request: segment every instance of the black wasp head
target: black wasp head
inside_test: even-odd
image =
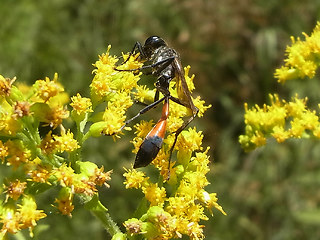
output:
[[[153,52],[158,48],[162,46],[166,46],[167,45],[163,39],[157,36],[152,36],[148,38],[147,38],[143,47],[144,53],[148,58],[150,58]]]

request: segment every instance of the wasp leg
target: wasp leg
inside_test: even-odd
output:
[[[125,123],[120,129],[120,131],[128,124],[132,121],[139,117],[141,115],[147,112],[158,105],[160,103],[165,99],[168,97],[166,96],[165,96],[161,98],[145,107],[146,108],[141,109],[138,114],[137,114],[133,117],[125,122]]]

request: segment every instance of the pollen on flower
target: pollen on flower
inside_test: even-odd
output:
[[[35,90],[36,92],[36,96],[37,96],[45,102],[46,102],[51,98],[64,91],[63,87],[57,82],[58,78],[58,74],[56,73],[55,72],[53,80],[51,80],[47,77],[46,76],[45,80],[37,80],[34,85]]]
[[[21,141],[17,140],[13,141],[9,140],[5,143],[8,148],[9,153],[7,159],[7,164],[10,165],[14,166],[16,168],[22,164],[23,163],[25,163],[29,161],[31,156],[31,151],[25,147]]]
[[[60,182],[60,185],[64,187],[69,186],[69,187],[73,185],[73,183],[75,176],[74,170],[70,167],[65,164],[63,164],[58,168],[57,168],[52,171],[52,175],[53,175],[56,177],[58,182]]]
[[[92,104],[90,98],[81,97],[81,96],[78,92],[77,95],[72,97],[71,98],[72,103],[70,104],[73,108],[73,110],[79,115],[88,112],[93,112],[92,108]]]
[[[26,182],[20,182],[20,180],[15,180],[17,181],[10,182],[7,187],[6,185],[6,190],[7,196],[13,199],[14,200],[16,200],[23,194],[27,184]]]
[[[125,170],[127,171],[123,174],[126,179],[124,182],[125,185],[127,189],[130,188],[136,188],[136,189],[140,188],[146,184],[149,178],[144,175],[146,174],[140,171],[135,170],[137,169],[128,169],[130,170]]]
[[[136,101],[143,103],[150,102],[150,103],[154,101],[154,98],[156,90],[154,89],[151,90],[144,85],[139,85],[137,86],[136,87],[136,92],[133,93],[134,96]]]
[[[18,205],[19,207],[18,211],[20,219],[20,224],[21,228],[29,228],[32,236],[32,230],[37,224],[36,222],[41,219],[46,217],[47,216],[44,212],[43,210],[37,210],[37,205],[33,197],[26,195],[24,197],[21,205]]]
[[[164,187],[159,187],[158,184],[149,184],[148,186],[142,187],[142,190],[145,195],[146,199],[149,201],[151,206],[163,206],[164,202],[166,198],[166,191]]]
[[[2,225],[2,227],[0,231],[1,234],[11,233],[14,234],[21,230],[20,217],[19,213],[17,213],[14,209],[10,208],[4,208],[2,209],[2,213],[0,216],[0,222]]]
[[[308,137],[312,132],[314,136],[317,136],[317,130],[319,126],[319,117],[316,112],[307,108],[307,98],[301,99],[296,96],[292,98],[292,101],[288,102],[284,100],[280,101],[277,95],[270,95],[271,105],[264,105],[262,109],[257,105],[249,110],[246,104],[245,106],[246,114],[245,112],[246,134],[239,137],[239,141],[246,150],[250,150],[260,146],[265,145],[267,137],[272,136],[279,142],[282,142],[289,138],[297,138]]]
[[[287,46],[286,52],[287,58],[285,61],[285,65],[276,70],[275,75],[279,82],[285,83],[285,81],[299,77],[302,78],[306,77],[311,78],[315,75],[318,65],[315,55],[319,54],[320,45],[319,41],[320,33],[320,23],[318,22],[313,32],[310,37],[304,33],[305,40],[301,40],[300,38],[295,39],[294,37],[291,37],[292,42],[292,46]]]
[[[74,210],[73,199],[74,196],[71,189],[69,188],[62,188],[59,193],[58,199],[57,197],[54,202],[58,204],[58,209],[63,215],[72,216],[71,213]]]
[[[48,111],[45,117],[44,122],[46,122],[50,127],[54,129],[60,125],[62,123],[63,119],[65,119],[69,117],[69,112],[65,107],[61,106],[58,106],[51,108],[49,112]]]
[[[12,84],[15,82],[16,78],[15,76],[13,79],[8,78],[4,78],[1,74],[0,76],[0,95],[3,96],[8,96],[10,95],[11,87],[12,89]]]
[[[62,152],[66,151],[67,152],[71,152],[79,148],[80,147],[77,141],[73,138],[73,134],[69,129],[66,133],[62,133],[61,136],[53,135],[53,138],[55,143],[55,147],[58,152]]]
[[[30,108],[31,104],[28,102],[17,101],[14,105],[13,108],[13,110],[14,108],[12,117],[16,119],[18,118],[22,118],[24,116],[29,116],[30,114]]]

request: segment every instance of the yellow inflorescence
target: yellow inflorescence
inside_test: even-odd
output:
[[[290,138],[300,138],[312,136],[319,138],[319,132],[320,126],[319,117],[316,111],[307,109],[307,98],[300,99],[296,95],[290,103],[279,99],[278,95],[270,95],[271,103],[270,105],[264,105],[263,108],[256,106],[250,109],[245,104],[245,114],[246,134],[240,136],[239,140],[245,150],[251,150],[260,146],[265,145],[267,137],[272,136],[280,143]]]
[[[283,83],[288,80],[293,79],[306,77],[310,78],[314,77],[317,70],[319,66],[318,60],[320,56],[320,40],[319,42],[320,34],[320,23],[318,23],[310,37],[304,32],[305,40],[301,40],[300,38],[294,39],[296,38],[292,37],[292,45],[287,47],[287,58],[285,61],[285,65],[280,68],[276,70],[275,75],[279,82]]]
[[[14,85],[16,78],[10,79],[0,76],[0,162],[22,174],[4,186],[5,201],[0,205],[0,237],[28,228],[31,234],[38,221],[46,216],[43,210],[38,210],[35,198],[43,189],[57,187],[61,190],[55,200],[56,207],[62,214],[71,216],[74,207],[73,200],[75,196],[79,195],[88,202],[98,196],[98,186],[110,187],[106,182],[110,180],[111,171],[104,172],[104,167],[98,168],[95,163],[81,161],[80,155],[83,142],[90,137],[98,137],[106,135],[117,137],[125,130],[132,129],[126,125],[128,109],[137,101],[147,105],[155,100],[155,88],[151,89],[137,83],[142,73],[138,70],[143,64],[139,59],[139,54],[122,55],[124,61],[119,62],[119,58],[109,54],[110,45],[107,52],[101,55],[95,65],[94,75],[90,88],[90,98],[83,97],[78,93],[70,98],[58,80],[58,73],[52,79],[38,80],[30,87]],[[162,180],[154,183],[143,171],[131,169],[124,174],[126,188],[140,189],[149,204],[140,219],[129,219],[125,224],[128,234],[142,234],[148,239],[160,239],[181,238],[184,234],[193,239],[204,239],[202,220],[208,220],[204,210],[211,212],[214,207],[225,214],[222,208],[217,202],[216,194],[207,192],[205,188],[209,183],[205,175],[209,172],[209,163],[208,148],[204,151],[202,145],[203,134],[195,128],[188,128],[181,133],[173,150],[173,158],[177,159],[172,163],[170,169],[170,180],[168,180],[170,151],[175,139],[175,133],[184,123],[184,118],[190,116],[191,110],[170,100],[167,134],[162,148],[152,164],[157,168]],[[158,119],[147,121],[142,120],[135,125],[136,136],[132,141],[134,148],[133,152],[137,152],[143,140]],[[209,107],[199,96],[193,100],[200,118]],[[194,75],[189,76],[190,66],[185,68],[185,79],[191,92],[194,88]],[[173,97],[179,98],[177,88],[182,86],[174,79],[170,84],[169,90]],[[75,132],[65,128],[65,120],[75,124]]]

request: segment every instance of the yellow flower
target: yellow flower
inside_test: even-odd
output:
[[[26,182],[20,182],[20,180],[16,180],[12,182],[11,182],[8,184],[6,192],[8,197],[13,198],[11,199],[16,200],[23,194],[27,184]]]
[[[33,182],[46,183],[50,185],[50,182],[48,180],[52,173],[51,174],[51,170],[49,170],[43,167],[39,166],[37,166],[37,169],[33,169],[29,170],[28,174]]]
[[[164,187],[158,187],[158,184],[149,184],[148,186],[142,187],[142,190],[145,195],[146,199],[149,201],[151,206],[162,206],[164,203],[166,196],[166,191]]]
[[[9,207],[5,207],[5,209],[4,207],[0,216],[0,222],[2,225],[2,229],[1,227],[0,233],[4,234],[8,233],[6,232],[14,234],[21,230],[20,217],[20,216],[13,208]]]
[[[130,188],[136,188],[136,189],[140,188],[146,184],[149,178],[150,177],[145,177],[145,173],[144,173],[135,169],[126,169],[126,173],[123,174],[126,179],[124,182],[125,185],[127,189]]]
[[[103,114],[102,119],[105,125],[104,129],[103,129],[102,133],[106,135],[111,135],[118,134],[121,130],[121,128],[125,123],[126,116],[125,115],[126,111],[133,103],[130,96],[125,92],[121,92],[123,93],[115,94],[113,97],[108,103],[108,105],[105,110]]]
[[[250,110],[245,104],[245,112],[246,134],[239,137],[239,141],[246,150],[251,150],[255,148],[266,144],[267,137],[272,136],[279,142],[282,142],[289,138],[296,138],[309,137],[310,133],[306,130],[310,130],[316,138],[318,136],[319,122],[319,118],[316,112],[307,109],[307,98],[299,99],[297,95],[290,102],[286,102],[285,100],[280,101],[277,95],[270,95],[271,105],[266,105],[262,108],[256,106]]]
[[[47,77],[46,76],[45,80],[37,80],[34,85],[35,93],[36,91],[36,96],[40,98],[43,102],[46,102],[51,98],[55,96],[64,91],[63,87],[57,82],[58,78],[58,74],[56,72],[52,81]]]
[[[177,142],[176,147],[177,149],[186,151],[190,151],[192,152],[198,150],[202,150],[202,146],[201,148],[202,143],[203,135],[201,131],[197,132],[195,126],[194,128],[190,128],[182,132],[181,133]]]
[[[8,96],[10,95],[11,87],[12,89],[12,84],[15,82],[16,78],[15,76],[13,79],[5,78],[1,75],[0,76],[0,95],[3,96]]]
[[[61,136],[53,135],[53,138],[55,142],[55,147],[58,152],[62,152],[66,151],[67,152],[71,152],[79,148],[78,142],[73,137],[73,133],[69,130],[65,133],[66,132],[62,132]]]
[[[136,101],[143,103],[147,103],[148,102],[150,103],[154,101],[154,98],[156,90],[154,89],[151,90],[144,85],[137,85],[136,88],[136,92],[133,93],[134,96]]]
[[[79,115],[84,113],[93,112],[92,108],[92,104],[90,98],[81,97],[81,96],[78,92],[77,95],[72,97],[71,98],[72,103],[70,104],[73,108],[74,111]]]
[[[70,167],[68,167],[65,163],[60,166],[60,167],[55,169],[52,171],[52,175],[54,175],[57,179],[61,186],[65,187],[69,187],[73,185],[73,183],[75,176],[74,170]]]
[[[50,154],[55,153],[56,149],[56,143],[54,139],[53,138],[51,130],[42,140],[39,146],[40,149],[46,154]]]
[[[69,117],[69,113],[65,107],[61,106],[57,106],[50,109],[45,116],[45,119],[42,120],[47,123],[50,127],[54,129],[60,125],[62,123],[63,119],[65,119]]]
[[[61,189],[59,193],[59,197],[55,199],[55,202],[58,203],[58,208],[59,210],[63,215],[72,216],[71,213],[74,209],[73,200],[73,196],[74,196],[71,189],[65,187]]]
[[[283,142],[290,137],[290,133],[289,132],[285,130],[283,126],[275,126],[272,130],[272,134],[271,134],[277,141],[279,143]]]
[[[14,116],[13,108],[6,100],[6,99],[0,96],[0,133],[1,135],[5,135],[14,136],[21,128],[21,123],[18,121],[17,120],[15,114]]]
[[[294,37],[291,37],[292,42],[292,46],[287,46],[286,52],[287,58],[285,61],[285,65],[280,68],[276,70],[275,75],[279,82],[283,83],[288,80],[296,78],[302,78],[306,77],[313,78],[319,65],[317,61],[320,51],[320,44],[319,40],[320,36],[320,23],[319,21],[310,37],[305,33],[303,33],[305,39],[304,41],[299,38],[295,39]]]
[[[139,75],[141,74],[136,75],[130,71],[118,71],[115,69],[118,58],[114,56],[110,56],[109,52],[111,47],[110,45],[109,45],[106,53],[99,57],[99,61],[98,61],[93,65],[97,68],[92,72],[96,74],[90,86],[91,90],[91,94],[94,105],[99,102],[106,100],[108,97],[116,92],[120,92],[124,91],[129,92],[135,87],[137,86],[137,82],[140,78]],[[121,65],[121,69],[133,69],[138,68],[143,65],[135,60],[135,56],[131,56],[131,58],[123,65]]]
[[[31,236],[32,236],[32,230],[37,224],[36,222],[41,219],[46,217],[47,215],[42,211],[44,210],[37,210],[37,205],[34,199],[34,198],[29,195],[25,195],[22,201],[22,205],[18,205],[19,207],[18,211],[20,219],[20,227],[23,228],[29,228]]]
[[[13,141],[9,140],[5,143],[8,148],[9,153],[7,159],[7,164],[10,165],[14,166],[16,168],[22,164],[23,163],[25,163],[29,161],[31,156],[31,152],[30,149],[27,149],[22,142],[23,141],[15,140]]]

